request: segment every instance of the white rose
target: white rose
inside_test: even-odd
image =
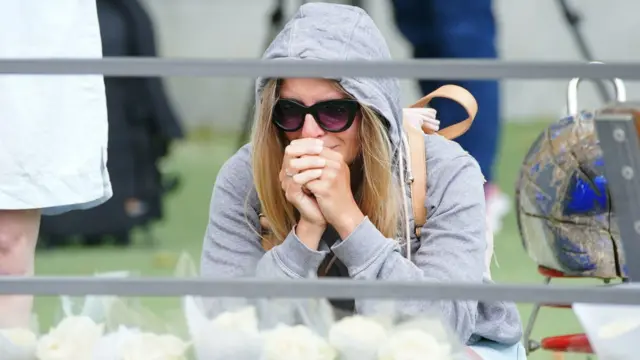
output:
[[[383,343],[378,352],[378,360],[451,360],[452,358],[450,345],[446,343],[439,343],[434,336],[424,331],[417,329],[406,329],[393,333],[388,340]]]
[[[378,322],[363,316],[357,315],[343,318],[332,326],[329,332],[329,344],[336,349],[340,355],[340,360],[349,360],[353,359],[361,360],[376,359],[378,348],[386,339],[387,336],[385,328]]]
[[[0,353],[2,356],[12,360],[31,360],[35,359],[35,347],[37,342],[37,338],[36,334],[29,330],[20,328],[11,328],[9,329],[0,329]]]
[[[258,319],[255,307],[247,307],[236,311],[224,312],[215,318],[210,322],[210,326],[220,330],[235,331],[258,334]]]
[[[37,339],[37,335],[33,332],[27,329],[19,328],[11,328],[9,329],[0,329],[0,336],[12,343],[14,345],[21,347],[32,347],[36,345]]]
[[[93,356],[93,350],[95,345],[103,335],[104,327],[102,324],[96,324],[91,318],[82,316],[72,316],[66,318],[48,333],[39,339],[36,350],[36,355],[39,360],[91,360]]]
[[[150,333],[136,333],[124,340],[120,353],[119,360],[186,360],[185,354],[189,345],[178,337],[166,334],[161,335]]]
[[[131,338],[139,333],[139,330],[134,328],[128,328],[120,325],[117,331],[108,333],[98,340],[94,348],[94,356],[92,360],[120,360],[123,344]]]
[[[230,359],[236,359],[241,360],[246,359],[255,360],[259,355],[261,351],[261,341],[259,332],[257,312],[254,307],[247,307],[236,311],[225,312],[205,323],[194,339],[194,345],[195,351],[199,358],[205,360]]]
[[[275,328],[265,332],[263,337],[264,345],[263,349],[262,360],[334,360],[338,354],[336,352],[325,339],[317,335],[310,329],[301,325],[291,326],[280,325]]]

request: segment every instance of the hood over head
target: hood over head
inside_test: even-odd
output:
[[[264,53],[263,59],[274,60],[320,60],[341,61],[354,60],[363,61],[371,60],[378,61],[391,60],[390,52],[385,40],[369,15],[360,8],[346,5],[325,3],[308,3],[301,6],[297,12],[276,37]],[[398,223],[402,230],[407,257],[411,258],[410,230],[413,226],[413,217],[409,210],[408,197],[410,196],[407,181],[411,176],[407,167],[406,150],[407,143],[403,132],[399,82],[396,78],[334,77],[344,89],[362,104],[368,106],[384,117],[383,121],[387,121],[392,149],[392,171],[396,174],[405,195],[402,197],[404,218]],[[258,99],[268,79],[260,77],[256,83],[256,94]]]
[[[360,8],[346,5],[325,3],[308,3],[301,6],[297,12],[276,37],[264,53],[263,59],[278,60],[327,60],[334,61],[357,60],[373,60],[378,61],[391,60],[390,52],[386,42],[381,33],[369,15]],[[344,77],[334,79],[339,81],[343,88],[360,102],[374,109],[390,123],[389,133],[395,153],[401,143],[402,111],[400,104],[400,88],[398,79],[388,78],[358,78]],[[256,95],[260,95],[262,89],[268,80],[260,77],[256,84]]]

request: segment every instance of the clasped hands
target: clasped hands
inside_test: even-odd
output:
[[[351,181],[349,166],[344,161],[342,155],[338,152],[325,147],[322,140],[311,138],[293,140],[286,148],[279,179],[287,200],[300,212],[300,218],[297,228],[297,235],[306,243],[300,232],[306,233],[312,244],[306,244],[316,247],[320,237],[328,224],[332,225],[344,240],[364,218],[352,194],[350,181]]]

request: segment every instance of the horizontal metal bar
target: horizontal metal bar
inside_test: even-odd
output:
[[[293,280],[239,279],[218,280],[199,278],[142,278],[44,277],[20,278],[2,277],[0,281],[0,294],[67,295],[76,296],[93,295],[142,296],[169,296],[178,297],[188,295],[211,297],[278,298],[331,298],[340,299],[355,298],[444,300],[449,299],[459,300],[508,301],[530,303],[544,303],[567,304],[575,302],[585,303],[640,304],[640,288],[624,286],[589,287],[538,285],[475,284],[463,284],[420,282],[361,281],[338,279]]]
[[[103,74],[107,76],[138,77],[165,76],[200,77],[334,77],[346,76],[359,77],[384,77],[455,80],[460,79],[501,79],[505,78],[520,79],[567,79],[575,77],[597,79],[618,77],[627,80],[640,79],[640,63],[621,63],[591,64],[579,62],[519,62],[476,59],[470,60],[445,60],[419,59],[388,61],[301,61],[289,60],[271,61],[247,59],[186,59],[142,57],[107,57],[102,59],[0,59],[0,74]]]

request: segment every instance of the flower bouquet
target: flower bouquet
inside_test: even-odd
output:
[[[94,349],[104,334],[104,324],[95,322],[89,316],[68,316],[38,339],[36,347],[36,359],[41,360],[92,360],[94,355]]]
[[[36,316],[32,318],[32,325],[28,328],[0,329],[0,355],[2,360],[92,360],[94,348],[105,331],[104,321],[108,316],[109,309],[116,298],[109,296],[100,297],[90,296],[81,300],[61,295],[61,311],[62,315],[56,325],[44,334],[40,334]],[[120,277],[129,276],[128,272],[107,273],[96,274],[97,277]]]
[[[183,311],[194,351],[197,360],[237,359],[268,360],[462,360],[468,359],[463,347],[437,316],[426,314],[402,320],[397,303],[392,301],[379,301],[369,304],[369,311],[367,315],[338,314],[326,299],[206,299],[186,295],[182,300]],[[195,266],[188,256],[183,255],[178,263],[177,276],[196,276]]]
[[[183,301],[185,315],[197,360],[235,359],[240,360],[295,360],[299,359],[330,360],[336,359],[336,352],[329,344],[328,340],[321,333],[322,328],[309,323],[288,322],[294,319],[304,318],[308,321],[310,316],[297,316],[293,313],[300,311],[300,304],[283,303],[279,301],[258,300],[252,303],[234,306],[227,302],[229,308],[210,318],[206,316],[202,306],[195,297],[186,296]],[[284,308],[290,309],[280,322],[273,314],[285,314]]]
[[[111,332],[102,337],[95,345],[92,360],[186,360],[189,344],[177,336],[169,333],[158,334],[153,332],[146,332],[138,328],[131,328],[124,326],[119,326],[117,330]]]
[[[332,317],[328,304],[324,301],[312,301],[296,299],[247,299],[225,298],[205,299],[186,295],[182,300],[183,311],[197,360],[235,359],[240,360],[290,360],[298,359],[331,360],[335,359],[335,351],[328,343],[326,338]],[[189,256],[182,254],[177,266],[176,276],[187,277],[196,276],[195,266]]]
[[[329,344],[337,351],[339,360],[450,360],[459,360],[468,359],[463,347],[453,335],[436,316],[427,316],[423,315],[403,321],[398,320],[391,316],[386,315],[374,316],[352,315],[343,318],[334,323],[330,330],[329,337]]]
[[[598,358],[615,360],[620,359],[630,359],[635,358],[637,351],[636,342],[640,337],[640,306],[636,305],[614,305],[579,303],[573,303],[572,308],[582,325],[589,340],[591,346]],[[634,284],[622,284],[617,286],[623,286],[627,287],[638,286]]]
[[[214,360],[219,359],[259,359],[261,351],[262,343],[259,333],[259,324],[256,306],[246,299],[232,298],[222,298],[208,299],[185,295],[182,299],[182,308],[184,316],[196,359]],[[196,277],[197,275],[194,262],[188,254],[182,254],[177,264],[175,275],[179,277]]]
[[[104,314],[101,318],[105,320],[106,328],[104,334],[95,344],[91,360],[187,360],[190,344],[172,331],[169,330],[168,326],[154,314],[139,303],[130,298],[128,302],[120,298],[107,298],[104,308]]]
[[[47,332],[40,334],[30,329],[0,329],[0,359],[5,360],[186,360],[190,344],[168,331],[149,331],[149,324],[154,323],[153,315],[138,304],[127,302],[117,296],[91,296],[75,298],[61,296],[60,318]],[[127,271],[97,274],[96,277],[127,277],[131,274]]]
[[[28,327],[22,327],[0,328],[0,354],[2,359],[15,360],[36,360],[36,347],[38,336],[38,327],[37,317],[33,316],[31,318],[31,325]]]

